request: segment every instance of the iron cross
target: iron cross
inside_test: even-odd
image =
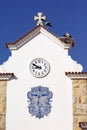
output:
[[[42,12],[37,13],[38,16],[34,16],[34,20],[37,21],[37,25],[43,25],[43,20],[46,20],[46,16],[45,15],[44,17]]]

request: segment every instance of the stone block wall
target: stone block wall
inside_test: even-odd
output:
[[[5,119],[6,115],[6,93],[7,81],[0,81],[0,130],[5,130],[6,122],[6,117]]]
[[[73,92],[73,130],[81,130],[81,128],[79,126],[79,122],[87,122],[87,80],[84,79],[80,80],[82,79],[78,79],[76,80],[72,80]]]

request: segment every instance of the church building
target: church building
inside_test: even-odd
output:
[[[82,72],[82,66],[72,59],[68,53],[71,48],[75,46],[75,42],[69,33],[67,33],[61,37],[48,30],[47,27],[52,25],[48,22],[46,22],[46,16],[42,15],[44,14],[40,12],[33,18],[37,22],[36,27],[33,28],[28,32],[14,42],[12,43],[7,43],[6,46],[11,52],[12,54],[7,61],[0,65],[0,130],[87,130],[87,72]]]

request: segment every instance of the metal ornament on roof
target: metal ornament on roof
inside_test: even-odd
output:
[[[34,87],[30,89],[32,90],[27,93],[27,97],[29,100],[28,99],[29,103],[29,107],[28,105],[29,112],[32,116],[36,116],[35,117],[40,119],[43,118],[45,117],[43,116],[48,116],[48,115],[51,111],[51,101],[53,94],[50,90],[49,92],[49,88],[41,86],[36,86],[38,87]]]
[[[44,17],[42,12],[38,12],[37,15],[38,16],[34,16],[34,20],[37,21],[37,25],[43,25],[43,21],[47,20],[46,19],[46,17],[45,15]]]

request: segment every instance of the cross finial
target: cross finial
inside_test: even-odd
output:
[[[38,16],[34,16],[34,20],[37,21],[37,25],[43,25],[43,20],[46,20],[46,16],[45,15],[44,17],[42,12],[37,13]]]

